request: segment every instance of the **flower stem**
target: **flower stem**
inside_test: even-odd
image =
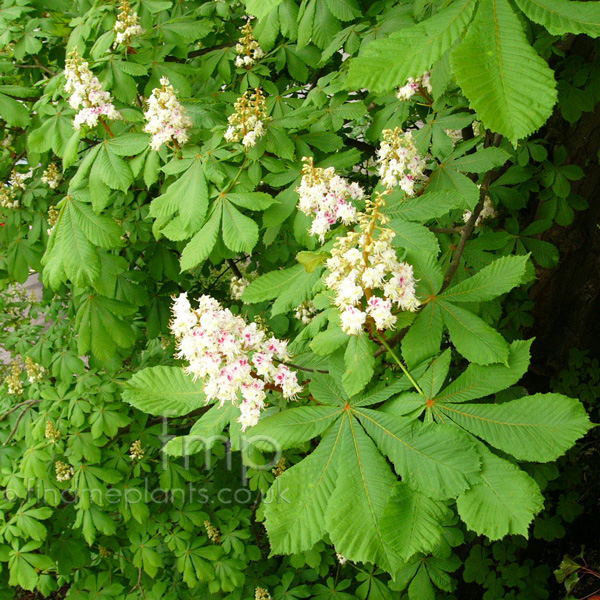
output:
[[[393,358],[398,365],[415,388],[420,395],[425,396],[424,392],[422,390],[416,381],[409,372],[406,367],[394,351],[389,345],[384,337],[377,333],[375,335],[382,344]]]

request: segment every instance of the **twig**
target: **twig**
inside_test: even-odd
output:
[[[464,231],[464,226],[459,226],[461,227],[443,228],[430,227],[429,230],[434,233],[447,234],[460,234]]]
[[[375,334],[377,338],[394,359],[403,372],[415,388],[420,395],[425,396],[424,392],[422,390],[416,381],[412,376],[406,367],[400,359],[389,345],[386,339],[381,335]]]
[[[22,411],[19,415],[15,424],[7,439],[3,444],[4,447],[10,442],[16,433],[19,425],[21,421],[25,414],[33,404],[32,403],[25,406]]]
[[[440,290],[440,294],[447,288],[456,274],[459,267],[462,256],[468,240],[474,231],[477,220],[483,208],[489,187],[493,180],[494,172],[489,170],[485,175],[480,188],[479,202],[473,210],[469,219],[463,229],[456,253],[444,278],[443,284]],[[498,147],[503,137],[498,134],[494,134],[493,140],[492,144],[486,143],[486,147],[490,145]]]
[[[20,64],[14,65],[18,68],[22,68],[39,69],[45,72],[51,76],[53,77],[57,74],[46,67],[38,63],[34,65]]]
[[[35,404],[41,402],[40,398],[35,400],[34,399],[30,399],[22,402],[16,405],[1,415],[0,416],[0,421],[4,420],[6,418],[21,407]]]
[[[227,259],[227,262],[233,273],[237,278],[241,279],[244,277],[243,276],[236,264],[236,262],[232,259]]]
[[[302,371],[314,373],[329,374],[329,370],[312,369],[307,367],[303,367],[286,361],[280,361],[274,358],[273,361],[296,369]]]

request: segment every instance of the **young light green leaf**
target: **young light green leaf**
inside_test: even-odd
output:
[[[181,267],[181,272],[195,267],[202,263],[207,259],[217,240],[221,224],[221,215],[222,205],[218,204],[213,211],[201,230],[191,239],[182,252],[180,261]]]

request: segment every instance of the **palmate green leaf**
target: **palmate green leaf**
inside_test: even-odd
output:
[[[222,435],[224,429],[234,416],[237,410],[239,414],[239,409],[232,404],[227,404],[223,406],[214,405],[208,409],[196,423],[192,427],[189,434],[184,436],[179,436],[169,440],[162,449],[170,456],[189,456],[199,452],[209,450],[218,441],[225,441]]]
[[[443,530],[442,524],[448,509],[445,503],[428,497],[414,490],[404,483],[400,482],[395,485],[381,519],[380,526],[392,546],[399,553],[403,560],[407,561],[416,553],[429,554],[441,541]]]
[[[129,166],[124,159],[113,151],[107,143],[103,144],[96,156],[91,172],[90,177],[99,179],[103,183],[110,188],[126,191],[133,182],[133,175]]]
[[[254,220],[244,215],[234,206],[232,202],[223,201],[222,216],[222,222],[223,240],[228,248],[236,252],[243,252],[250,253],[258,241],[259,233],[258,227]]]
[[[509,291],[524,281],[529,254],[523,256],[506,256],[498,259],[482,269],[473,276],[451,287],[439,296],[440,299],[448,300],[453,303],[460,302],[479,302],[493,299]]]
[[[245,192],[243,193],[229,193],[226,197],[229,201],[240,207],[255,211],[261,211],[265,210],[277,202],[270,194],[259,192]]]
[[[442,386],[448,374],[452,355],[451,350],[447,349],[431,363],[424,375],[418,380],[419,386],[427,398],[434,398]]]
[[[376,344],[365,334],[350,337],[344,356],[345,366],[346,370],[341,381],[345,390],[349,396],[353,396],[362,390],[369,382],[373,376],[375,363],[374,354],[377,348]]]
[[[162,227],[178,213],[181,218],[181,223],[188,237],[198,232],[204,223],[208,207],[208,186],[201,161],[197,158],[192,161],[188,169],[175,180],[162,195],[154,199],[150,208],[150,215],[160,219]]]
[[[460,171],[471,173],[483,173],[501,166],[510,158],[510,154],[501,148],[490,147],[484,148],[473,153],[452,160],[450,164],[454,168]]]
[[[26,127],[30,121],[30,112],[25,104],[14,99],[7,95],[0,93],[0,116],[10,125],[16,127]]]
[[[368,433],[375,441],[382,452],[389,456],[397,471],[408,485],[432,498],[443,499],[454,497],[466,489],[475,480],[480,468],[480,461],[474,445],[458,428],[435,424],[429,424],[364,408],[357,408],[355,412]]]
[[[470,364],[464,372],[449,385],[435,396],[435,403],[458,403],[480,398],[493,394],[516,384],[526,372],[530,362],[530,348],[533,340],[524,341],[518,340],[510,345],[509,354],[507,362],[508,366],[501,364],[494,364],[485,366]]]
[[[507,0],[481,0],[477,13],[462,43],[453,50],[451,57],[453,71],[460,86],[486,127],[507,137],[513,144],[540,128],[549,117],[557,98],[556,85],[552,70],[528,42],[519,18]]]
[[[267,15],[281,4],[284,0],[244,0],[246,7],[248,13],[255,16],[260,19]]]
[[[79,354],[83,355],[91,352],[93,356],[109,365],[115,363],[117,348],[125,349],[133,345],[135,338],[130,322],[121,318],[135,310],[121,302],[101,296],[89,294],[84,296],[77,312],[75,324],[78,332],[77,345]]]
[[[481,481],[473,486],[458,497],[457,506],[459,514],[469,529],[492,540],[500,539],[507,535],[522,535],[527,537],[529,525],[537,513],[543,508],[544,500],[539,487],[533,479],[515,465],[497,456],[481,445],[477,445],[482,461]]]
[[[326,519],[327,530],[337,551],[352,561],[370,562],[378,565],[390,572],[395,572],[402,564],[402,560],[396,549],[391,546],[391,539],[386,537],[380,523],[396,478],[385,460],[354,417],[348,415],[342,420],[343,426],[341,433],[341,447],[338,454],[338,477],[327,508]]]
[[[287,410],[263,419],[255,426],[248,430],[248,436],[254,443],[265,442],[261,445],[271,450],[294,448],[324,433],[342,413],[344,407],[336,406],[305,406]]]
[[[392,243],[394,247],[407,248],[414,252],[438,254],[440,249],[437,239],[434,233],[421,224],[408,221],[394,219],[388,225],[395,233]]]
[[[444,323],[442,316],[442,312],[437,302],[429,302],[425,306],[419,313],[408,331],[402,341],[402,354],[409,368],[412,368],[428,358],[437,354],[441,345]]]
[[[345,423],[345,419],[331,429],[321,441],[314,452],[279,476],[267,496],[265,504],[265,524],[273,554],[294,554],[311,549],[326,533],[325,516],[331,495],[335,487],[338,474],[338,461],[335,455],[339,448]]]
[[[194,382],[190,376],[186,375],[181,367],[156,366],[139,371],[126,383],[122,394],[123,400],[142,411],[153,415],[168,416],[180,416],[185,415],[202,406],[206,403],[206,398],[201,380]]]
[[[529,19],[544,26],[552,35],[561,35],[567,33],[586,34],[592,37],[600,37],[600,6],[595,2],[581,2],[573,0],[516,0],[516,3]]]
[[[215,203],[212,212],[200,231],[191,239],[182,252],[180,260],[181,272],[195,267],[204,262],[208,257],[217,241],[221,225],[221,219],[222,203]]]
[[[430,18],[414,26],[402,30],[388,38],[372,42],[359,57],[352,60],[347,80],[345,84],[348,89],[358,89],[366,87],[376,92],[384,92],[400,85],[404,85],[409,77],[416,78],[429,69],[456,42],[471,19],[476,4],[475,0],[458,0]]]
[[[412,198],[401,198],[395,203],[386,203],[384,211],[392,220],[398,220],[424,222],[434,218],[440,217],[448,213],[449,211],[463,206],[463,200],[460,194],[455,190],[451,190],[429,191],[429,187],[426,192],[420,196],[416,196]]]
[[[502,335],[473,313],[451,303],[443,301],[436,301],[443,318],[444,323],[448,329],[453,344],[459,353],[472,362],[483,365],[500,362],[506,363],[509,352],[508,344]]]
[[[436,405],[436,409],[443,418],[447,418],[488,443],[520,460],[539,462],[547,462],[555,460],[567,450],[592,427],[586,412],[580,401],[558,394],[551,393],[533,395],[500,404],[462,404],[458,405],[444,404]]]

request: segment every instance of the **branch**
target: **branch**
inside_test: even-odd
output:
[[[494,171],[488,171],[485,175],[482,183],[480,187],[480,194],[478,203],[472,212],[471,216],[462,231],[461,237],[455,255],[445,276],[443,284],[440,290],[440,294],[449,286],[459,267],[462,256],[467,243],[475,228],[477,220],[483,208],[485,199],[489,190],[490,185],[494,179]],[[490,136],[486,136],[486,140],[485,147],[491,146],[498,147],[503,137],[498,134],[493,134],[493,140]]]
[[[23,404],[27,404],[19,415],[14,426],[5,442],[4,441],[3,446],[5,446],[10,442],[16,433],[21,420],[29,409],[33,404],[42,401],[40,400],[32,400]]]

